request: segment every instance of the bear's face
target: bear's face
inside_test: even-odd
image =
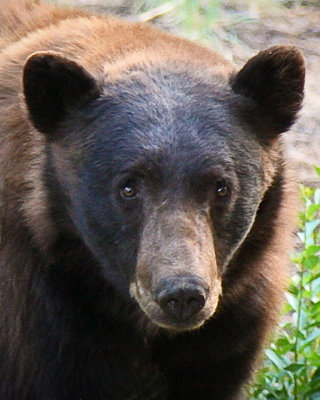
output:
[[[243,117],[256,108],[251,99],[241,97],[240,82],[235,77],[233,86],[218,77],[200,78],[193,71],[178,73],[164,67],[132,70],[121,79],[98,88],[93,78],[77,64],[53,54],[41,53],[30,57],[25,69],[25,95],[31,118],[36,128],[47,135],[51,162],[59,181],[59,188],[67,198],[69,214],[75,229],[99,262],[106,278],[125,295],[131,294],[151,321],[160,326],[178,331],[199,327],[215,312],[221,292],[221,283],[229,262],[249,232],[268,183],[265,161],[266,146],[254,131],[256,127],[250,117]],[[44,97],[37,97],[36,74],[48,74],[49,89],[55,93],[56,111],[46,111]],[[68,88],[55,89],[64,81],[58,77],[62,74],[71,78]],[[84,95],[71,96],[70,90],[81,87]],[[260,129],[266,130],[263,120]]]
[[[59,181],[70,199],[73,222],[88,246],[104,268],[107,279],[118,284],[124,292],[131,293],[151,320],[162,326],[179,329],[195,327],[201,324],[214,313],[221,290],[221,276],[232,255],[244,239],[253,222],[256,211],[263,194],[263,175],[259,147],[232,114],[229,103],[231,95],[225,86],[222,97],[215,86],[222,86],[222,82],[202,83],[194,78],[161,71],[136,71],[135,76],[109,86],[101,97],[64,122],[63,131],[69,134],[51,145]],[[170,303],[178,300],[181,291],[187,303],[177,310]]]

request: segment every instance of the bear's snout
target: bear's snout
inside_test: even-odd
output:
[[[162,279],[156,291],[155,299],[165,314],[176,321],[187,321],[198,313],[204,306],[206,302],[208,291],[209,290],[203,279],[196,276],[183,276],[185,277],[170,278]]]
[[[211,221],[202,212],[195,208],[184,208],[180,205],[175,208],[171,207],[166,208],[154,207],[146,220],[140,240],[140,248],[138,253],[136,271],[134,278],[130,285],[130,293],[153,323],[161,327],[177,331],[196,329],[212,316],[217,307],[221,291],[221,278],[216,259]]]

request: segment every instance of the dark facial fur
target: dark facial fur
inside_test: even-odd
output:
[[[157,324],[177,329],[193,328],[200,325],[215,312],[221,292],[221,279],[231,258],[250,230],[265,189],[260,147],[256,142],[253,131],[250,135],[244,132],[243,123],[238,117],[234,105],[236,97],[224,82],[216,79],[204,83],[192,74],[179,75],[169,71],[154,70],[149,72],[136,71],[123,82],[117,82],[105,88],[103,95],[90,103],[79,113],[75,113],[60,129],[64,136],[61,140],[48,144],[51,163],[56,171],[63,192],[67,194],[72,223],[103,267],[105,275],[128,297],[131,286],[131,293],[151,320]],[[163,312],[155,300],[157,288],[162,278],[196,276],[208,283],[206,304],[200,314],[190,321],[171,321]],[[134,189],[134,196],[126,198],[122,191],[127,187]],[[225,186],[225,195],[219,196],[219,185]],[[224,94],[219,94],[223,86]]]

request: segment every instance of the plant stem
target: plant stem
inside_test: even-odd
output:
[[[299,270],[300,280],[299,284],[298,301],[297,319],[296,326],[295,342],[294,353],[294,361],[296,365],[298,363],[299,345],[300,321],[301,319],[302,297],[303,285],[304,268],[302,263],[302,268],[300,272]],[[297,372],[294,372],[294,400],[299,400],[298,397],[298,391]]]
[[[296,365],[298,363],[299,349],[299,343],[300,325],[301,317],[302,301],[303,283],[304,271],[305,273],[304,263],[302,259],[301,266],[299,271],[300,281],[299,279],[298,301],[297,317],[296,326],[295,342],[294,353],[294,361]],[[294,400],[299,400],[298,397],[298,388],[297,373],[296,371],[292,374],[294,374]],[[306,236],[306,232],[304,235],[304,243],[306,244],[307,240]]]

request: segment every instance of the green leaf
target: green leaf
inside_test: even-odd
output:
[[[285,369],[291,372],[295,372],[305,367],[305,364],[297,364],[293,363],[293,364],[288,365]]]
[[[312,301],[310,309],[311,314],[315,316],[316,320],[316,325],[319,326],[320,324],[320,307],[319,296],[315,296],[315,297]],[[319,364],[320,366],[320,363]]]
[[[303,261],[303,265],[308,269],[313,269],[319,262],[319,257],[317,256],[309,256]]]
[[[308,238],[312,235],[315,230],[319,225],[320,223],[320,219],[316,219],[316,220],[308,222],[306,222],[305,227],[305,234],[306,238]]]
[[[320,366],[318,366],[315,372],[314,372],[312,380],[314,379],[318,379],[316,378],[320,379]]]
[[[297,298],[290,293],[285,293],[285,298],[286,296],[287,301],[294,311],[297,311],[298,307],[298,302]]]
[[[313,205],[309,206],[306,212],[306,214],[305,214],[307,219],[311,219],[318,210],[319,212],[320,206],[320,204],[311,204]]]
[[[320,252],[320,246],[318,245],[313,245],[311,246],[310,246],[306,249],[304,253],[305,253],[306,257],[308,257],[312,255],[314,255],[319,252]]]
[[[265,353],[268,358],[279,370],[283,370],[286,366],[288,363],[288,362],[284,357],[280,357],[280,356],[276,354],[276,352],[270,349],[266,349],[268,350],[265,350]]]
[[[304,341],[300,347],[301,351],[303,349],[320,336],[320,328],[318,328],[309,335]]]
[[[319,395],[320,397],[320,381],[316,383],[315,383],[313,387],[311,387],[311,389],[306,392],[306,395],[315,394]],[[317,397],[313,397],[314,400]]]
[[[319,176],[320,178],[320,168],[316,166],[314,166],[314,168],[316,172]]]
[[[316,204],[320,204],[320,188],[317,188],[315,191],[314,195],[314,199]]]
[[[312,289],[315,295],[317,295],[320,288],[320,276],[318,275],[314,275],[316,276],[312,276],[308,281],[308,283],[312,283]]]

